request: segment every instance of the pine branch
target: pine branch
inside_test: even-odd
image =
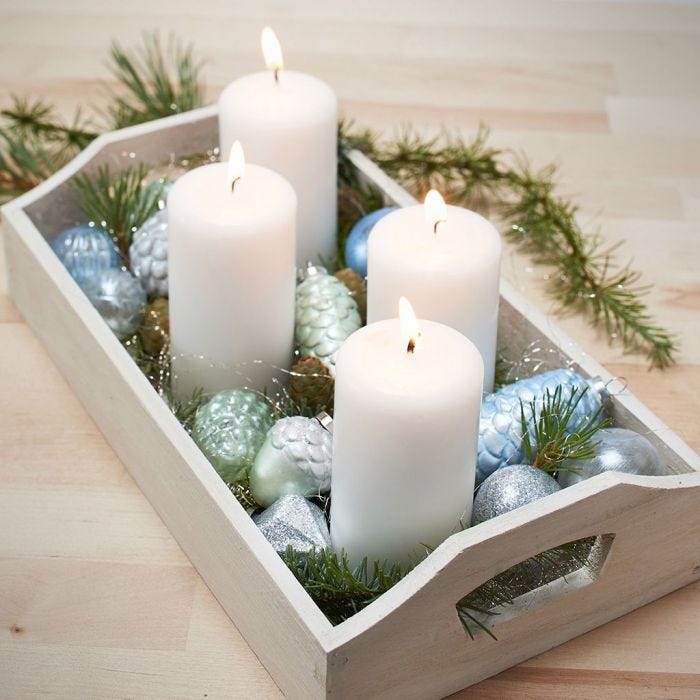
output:
[[[35,98],[12,96],[13,103],[12,107],[0,111],[0,115],[6,120],[6,128],[20,137],[27,138],[41,138],[47,142],[59,144],[63,149],[70,149],[74,151],[73,155],[84,148],[100,134],[91,129],[89,121],[84,119],[79,107],[76,111],[71,124],[66,124],[55,112],[54,106],[40,98]]]
[[[596,443],[592,440],[599,429],[610,425],[610,419],[602,415],[603,411],[602,407],[594,414],[575,421],[574,417],[578,406],[588,389],[580,390],[575,386],[567,399],[563,399],[563,385],[559,385],[552,394],[548,389],[541,406],[535,401],[529,402],[527,413],[522,400],[520,404],[523,453],[526,463],[549,473],[554,473],[564,468],[562,463],[568,460],[589,459],[595,456]],[[568,471],[577,471],[569,466]],[[535,419],[527,420],[529,415]]]
[[[201,62],[195,59],[191,45],[185,46],[171,37],[165,50],[157,34],[146,34],[143,38],[143,46],[128,52],[115,42],[111,48],[109,69],[113,77],[119,84],[121,90],[115,95],[110,93],[110,103],[105,110],[113,128],[121,128],[191,110],[203,105],[203,89],[200,83]]]
[[[108,165],[101,166],[94,179],[86,174],[78,174],[71,183],[80,192],[82,208],[86,216],[109,233],[114,239],[126,261],[128,257],[128,251],[133,233],[151,216],[158,210],[158,204],[163,195],[163,182],[155,181],[146,186],[145,180],[149,170],[148,165],[142,164],[116,174],[112,173]]]
[[[610,341],[619,340],[625,352],[645,352],[652,367],[665,367],[673,363],[678,350],[677,339],[652,319],[643,300],[647,288],[638,284],[639,273],[616,263],[613,254],[615,246],[606,249],[597,233],[584,233],[576,220],[576,206],[554,195],[554,169],[550,167],[536,174],[511,154],[487,146],[488,132],[482,127],[470,143],[449,132],[433,138],[423,138],[414,132],[406,131],[393,141],[381,141],[368,131],[348,133],[352,125],[341,123],[340,147],[360,148],[391,176],[419,196],[432,187],[440,188],[450,200],[487,213],[493,208],[507,223],[506,237],[537,263],[555,267],[556,274],[551,275],[548,291],[559,303],[560,312],[575,311],[587,315],[593,326],[604,329]]]

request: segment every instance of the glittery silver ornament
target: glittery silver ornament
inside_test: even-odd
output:
[[[219,474],[227,483],[234,483],[246,477],[256,455],[263,443],[267,432],[274,423],[270,408],[260,396],[252,392],[238,389],[220,391],[197,410],[192,433],[192,437]]]
[[[316,356],[327,366],[333,377],[335,374],[335,362],[336,354],[347,337],[362,326],[357,304],[345,285],[321,267],[308,266],[304,273],[304,280],[297,286],[295,308],[295,338],[302,356]]]
[[[281,419],[270,429],[249,473],[251,494],[261,506],[268,506],[285,494],[297,494],[303,496],[310,496],[329,491],[331,478],[332,436],[315,418],[296,416]]]
[[[130,267],[133,273],[141,282],[148,294],[163,297],[168,296],[168,229],[167,210],[161,209],[148,219],[133,235],[129,251]]]
[[[562,399],[566,401],[575,387],[580,395],[585,390],[572,416],[569,427],[573,427],[587,417],[591,417],[610,399],[600,379],[586,380],[571,369],[559,369],[536,375],[510,384],[483,398],[480,417],[476,476],[477,484],[506,464],[516,464],[523,461],[521,411],[521,400],[524,408],[526,420],[531,427],[535,421],[530,408],[530,402],[535,401],[541,407],[548,390],[552,395],[558,386],[563,386]]]
[[[561,488],[555,479],[543,471],[528,465],[519,464],[501,468],[487,478],[480,486],[475,497],[472,512],[472,525],[475,525],[561,490]]]
[[[80,286],[104,270],[119,267],[119,253],[114,243],[107,233],[102,229],[86,225],[79,225],[65,230],[53,239],[50,244],[52,249],[74,279]]]
[[[286,495],[277,500],[263,512],[252,518],[261,531],[277,552],[284,553],[290,545],[296,552],[306,553],[313,549],[331,548],[331,543],[327,523],[323,512],[319,507],[298,495]]]
[[[588,459],[565,460],[562,465],[563,470],[558,473],[557,479],[562,487],[567,487],[603,472],[611,471],[642,475],[658,476],[667,473],[664,462],[656,448],[643,436],[631,430],[620,428],[605,428],[596,432],[593,438],[595,445],[595,457]],[[566,471],[567,466],[579,472]]]
[[[126,270],[113,268],[104,270],[87,280],[82,286],[87,297],[96,308],[112,330],[118,337],[122,338],[135,332],[141,323],[147,304],[146,294],[139,282]]]

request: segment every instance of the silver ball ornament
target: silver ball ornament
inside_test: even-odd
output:
[[[192,437],[224,481],[234,483],[246,477],[256,455],[264,441],[266,433],[273,424],[273,419],[270,408],[260,396],[252,392],[238,389],[220,391],[197,410],[192,433]]]
[[[295,552],[306,553],[313,549],[331,548],[330,536],[324,513],[319,507],[298,495],[286,495],[275,501],[271,506],[261,513],[253,517],[254,522],[277,552],[284,553],[290,545]]]
[[[558,473],[557,480],[562,487],[567,487],[601,473],[610,471],[641,475],[658,476],[667,473],[665,464],[658,451],[644,436],[629,429],[617,428],[605,428],[596,432],[593,438],[595,455],[592,459],[565,460],[562,465],[563,469]],[[566,471],[567,467],[578,472]]]
[[[129,251],[130,267],[132,272],[141,282],[148,294],[160,297],[168,297],[168,226],[167,211],[162,209],[148,219],[133,235]]]
[[[345,285],[323,268],[310,265],[304,272],[304,280],[297,286],[295,304],[295,335],[301,356],[314,356],[320,359],[334,377],[336,355],[346,338],[361,327],[362,323],[357,303]]]
[[[475,525],[559,491],[561,488],[555,479],[543,471],[529,465],[518,464],[501,468],[489,476],[480,486],[474,499],[471,525]]]
[[[315,418],[296,416],[281,419],[270,429],[249,473],[251,494],[261,506],[269,506],[283,495],[290,494],[310,496],[329,491],[331,478],[332,436]]]
[[[138,329],[146,309],[147,301],[146,294],[139,282],[126,270],[112,268],[103,271],[88,279],[82,286],[83,291],[115,334],[121,338],[132,334]]]
[[[118,267],[119,263],[119,253],[115,244],[108,234],[102,229],[87,225],[80,225],[66,229],[53,239],[50,244],[52,249],[67,270],[79,285],[83,285],[90,279],[105,270]]]

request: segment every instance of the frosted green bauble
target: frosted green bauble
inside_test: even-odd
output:
[[[252,392],[238,389],[218,392],[205,404],[199,408],[196,414],[193,428],[192,437],[219,474],[228,483],[234,483],[245,478],[274,421],[270,408],[260,396]]]

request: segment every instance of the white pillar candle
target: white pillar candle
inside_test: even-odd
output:
[[[167,206],[169,233],[169,303],[173,380],[178,396],[187,398],[196,387],[209,392],[245,386],[258,390],[271,389],[276,366],[287,369],[291,363],[294,327],[296,196],[290,184],[280,175],[264,167],[249,164],[244,167],[242,150],[235,144],[229,163],[216,163],[194,169],[177,180],[169,194]]]
[[[425,545],[434,547],[460,528],[460,519],[468,525],[471,515],[483,374],[481,355],[466,337],[446,325],[428,321],[419,321],[420,335],[402,328],[399,319],[389,319],[366,326],[347,338],[337,357],[336,370],[332,482],[331,533],[334,549],[346,551],[354,565],[363,558],[402,563],[425,554]],[[408,350],[409,337],[415,340],[413,352]]]
[[[336,255],[337,163],[337,100],[334,92],[327,84],[310,75],[283,70],[281,51],[272,31],[267,28],[263,33],[263,46],[269,71],[247,75],[229,84],[219,98],[219,133],[221,153],[226,154],[235,139],[245,144],[247,156],[251,161],[268,167],[282,174],[294,186],[298,199],[297,240],[297,264],[301,267],[308,261],[316,263],[333,261]]]
[[[484,389],[492,391],[495,366],[501,248],[501,238],[494,226],[479,214],[456,206],[445,206],[438,193],[431,190],[425,204],[399,209],[382,218],[371,231],[368,244],[368,286],[367,315],[369,323],[394,316],[399,297],[403,294],[410,299],[419,317],[441,322],[463,333],[476,345],[484,360]]]

